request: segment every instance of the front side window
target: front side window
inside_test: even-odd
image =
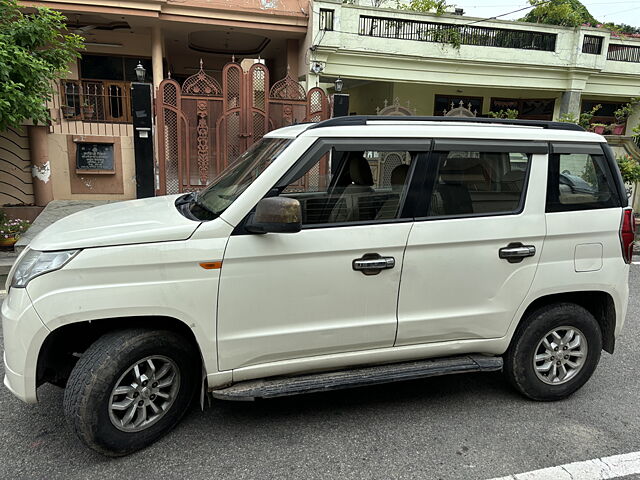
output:
[[[531,154],[509,152],[453,151],[434,152],[434,158],[437,163],[437,168],[434,187],[429,204],[428,216],[437,217],[452,217],[479,214],[488,215],[514,213],[521,209]]]
[[[221,213],[252,184],[258,176],[279,156],[292,140],[281,138],[264,138],[256,143],[224,170],[219,176],[214,179],[210,185],[199,193],[197,197],[198,203],[211,213],[217,216]]]
[[[367,149],[349,150],[341,150],[339,146],[322,150],[307,163],[310,167],[302,169],[294,175],[294,179],[283,186],[281,195],[296,199],[301,203],[303,226],[363,222],[382,222],[402,218],[402,206],[408,187],[411,169],[418,153],[404,150],[383,150],[379,147]]]
[[[606,208],[619,206],[619,200],[603,155],[584,153],[559,153],[551,156],[550,163],[547,196],[547,212]]]

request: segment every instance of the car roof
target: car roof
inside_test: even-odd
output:
[[[298,124],[278,129],[268,133],[265,137],[278,138],[295,138],[299,136],[322,137],[371,137],[438,138],[483,139],[541,141],[595,142],[606,143],[606,139],[600,135],[585,131],[582,127],[570,123],[539,121],[493,119],[485,118],[421,117],[351,116],[333,118],[322,122]]]

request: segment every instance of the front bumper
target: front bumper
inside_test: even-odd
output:
[[[25,289],[12,288],[3,303],[0,312],[4,342],[4,361],[5,371],[4,384],[15,396],[28,403],[37,403],[36,384],[37,362],[40,349],[49,332],[37,314]]]

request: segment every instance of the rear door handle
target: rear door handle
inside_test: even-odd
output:
[[[395,257],[383,257],[376,253],[368,253],[357,259],[353,260],[352,265],[353,270],[361,272],[366,275],[375,275],[384,269],[391,269],[395,267]]]
[[[521,262],[525,258],[534,256],[536,252],[535,246],[529,245],[524,245],[519,242],[510,243],[507,247],[499,248],[499,258],[505,259],[510,263],[517,263]]]

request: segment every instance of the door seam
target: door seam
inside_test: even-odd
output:
[[[402,254],[402,258],[400,270],[400,277],[398,285],[396,300],[396,307],[395,311],[396,323],[396,327],[394,339],[392,346],[394,347],[396,346],[399,328],[399,306],[401,286],[402,282],[404,265],[404,261],[411,233],[416,221],[413,221],[407,235],[405,245]]]

